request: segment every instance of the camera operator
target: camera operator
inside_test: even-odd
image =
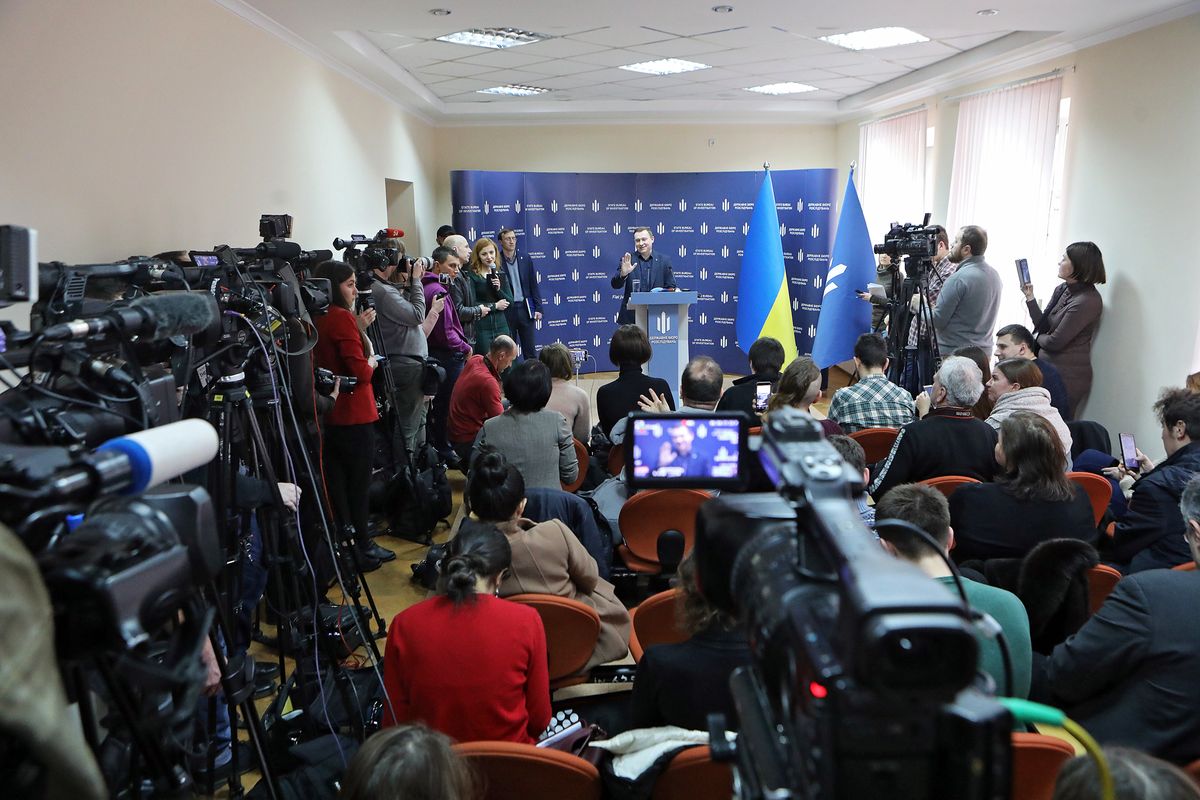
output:
[[[423,360],[428,354],[426,338],[422,325],[426,316],[426,305],[422,282],[425,271],[425,259],[406,259],[404,245],[399,239],[389,239],[385,244],[397,253],[392,262],[382,269],[374,269],[378,291],[373,292],[383,350],[389,357],[389,368],[394,379],[396,411],[405,445],[410,453],[415,451],[418,433],[425,421],[426,409],[422,387]]]
[[[436,248],[433,254],[433,274],[425,274],[422,280],[427,306],[436,311],[441,304],[441,310],[428,333],[428,350],[431,357],[437,359],[445,370],[446,376],[438,391],[429,414],[428,438],[452,469],[460,463],[448,441],[446,430],[452,391],[472,350],[470,340],[466,337],[454,303],[446,300],[452,300],[451,290],[462,264],[461,260],[449,247]]]
[[[325,435],[323,441],[324,473],[330,497],[345,542],[354,542],[362,569],[368,571],[378,568],[381,562],[396,557],[393,553],[373,543],[368,536],[368,495],[374,455],[374,425],[378,417],[371,381],[376,360],[364,331],[377,315],[373,308],[357,316],[353,312],[358,292],[355,271],[345,263],[329,261],[318,266],[315,276],[329,279],[333,289],[329,311],[317,320],[319,339],[315,349],[318,365],[339,374],[357,377],[358,383],[354,393],[340,391],[333,408],[325,418]]]
[[[981,227],[971,225],[961,228],[947,256],[950,262],[958,265],[957,270],[947,279],[933,308],[932,320],[940,353],[949,353],[963,346],[979,346],[987,353],[993,344],[992,339],[1002,291],[1002,281],[997,272],[983,259],[988,243],[987,232]]]

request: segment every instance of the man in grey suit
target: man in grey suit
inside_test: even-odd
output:
[[[933,308],[932,318],[940,354],[945,357],[964,346],[977,346],[989,353],[993,342],[992,337],[998,312],[1002,287],[1000,275],[982,259],[988,244],[987,232],[981,227],[970,225],[961,228],[952,246],[948,257],[951,262],[959,264],[957,271],[945,282]]]

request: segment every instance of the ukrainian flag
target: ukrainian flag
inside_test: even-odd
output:
[[[786,365],[798,356],[792,318],[792,312],[783,255],[780,226],[770,172],[766,169],[751,218],[739,277],[736,329],[738,347],[747,353],[756,339],[766,336],[777,339],[783,344]]]

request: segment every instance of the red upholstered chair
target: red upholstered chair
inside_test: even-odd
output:
[[[898,429],[892,428],[867,428],[850,434],[850,437],[856,441],[863,447],[868,465],[881,461],[887,457],[898,435]]]
[[[599,772],[595,766],[581,758],[561,751],[520,743],[485,741],[453,744],[454,751],[469,762],[485,784],[479,800],[599,800],[601,791]]]
[[[694,541],[696,513],[700,506],[711,497],[708,493],[693,489],[644,490],[629,498],[622,507],[618,520],[618,525],[625,542],[617,547],[618,554],[627,568],[633,572],[651,575],[662,573],[662,565],[658,559],[658,541],[660,534],[668,530],[679,530],[684,538],[684,556],[691,552]]]
[[[655,781],[651,800],[728,800],[732,795],[732,773],[730,764],[712,762],[709,746],[699,746],[680,751]]]
[[[1103,564],[1098,564],[1087,571],[1089,603],[1089,613],[1094,614],[1101,606],[1123,576],[1118,570]]]
[[[676,619],[676,607],[682,592],[677,589],[671,589],[651,596],[630,611],[632,628],[629,645],[631,654],[636,663],[641,661],[645,648],[655,645],[682,642],[688,638],[687,633],[679,628]]]
[[[537,611],[542,620],[546,635],[549,666],[550,690],[554,691],[565,686],[580,684],[586,681],[586,675],[581,673],[594,652],[600,632],[600,619],[596,610],[580,601],[548,594],[527,593],[508,596],[508,600],[530,606]]]
[[[948,498],[961,486],[970,483],[981,483],[976,479],[965,476],[951,475],[953,476],[944,476],[920,481],[920,483],[936,489]]]
[[[576,480],[570,484],[561,484],[563,491],[576,493],[586,478],[589,461],[589,453],[585,445],[580,440],[573,438],[574,447],[578,464],[578,472]]]
[[[1108,480],[1101,476],[1086,472],[1068,472],[1067,477],[1084,488],[1090,500],[1093,512],[1095,524],[1099,525],[1112,499],[1112,487]]]
[[[1172,569],[1178,571],[1193,571],[1197,569],[1196,563],[1194,561],[1190,561],[1179,565],[1174,566]],[[1196,763],[1200,764],[1200,762]]]
[[[1014,800],[1051,800],[1059,771],[1066,762],[1075,756],[1074,746],[1058,737],[1033,733],[1013,733],[1012,738],[1012,780],[1010,797]]]
[[[1198,785],[1200,785],[1200,760],[1196,760],[1183,767],[1184,772]]]
[[[607,460],[607,471],[610,476],[617,476],[624,470],[625,460],[625,447],[623,443],[621,444],[615,444],[610,448]]]

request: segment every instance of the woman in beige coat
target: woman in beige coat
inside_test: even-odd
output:
[[[536,523],[522,517],[526,502],[524,480],[519,470],[494,449],[485,446],[479,453],[471,468],[466,490],[471,511],[482,521],[494,524],[506,535],[512,548],[512,563],[498,593],[502,597],[523,593],[544,593],[577,600],[595,609],[600,616],[601,626],[596,648],[586,668],[622,658],[627,654],[631,623],[629,613],[616,597],[613,585],[600,577],[596,562],[566,524],[556,519]]]

